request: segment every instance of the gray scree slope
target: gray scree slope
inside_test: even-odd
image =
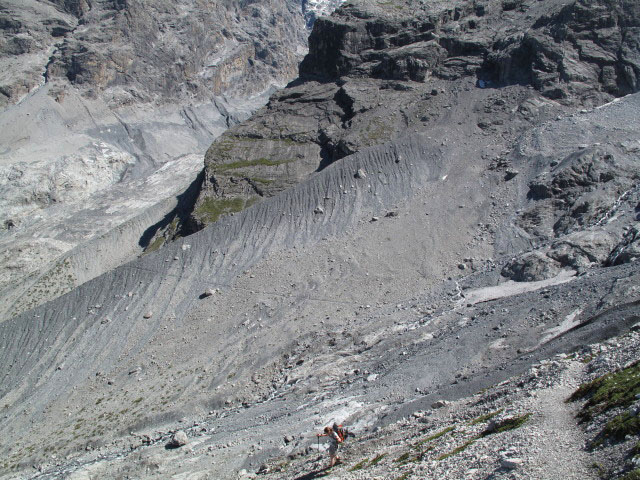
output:
[[[370,79],[371,69],[361,72],[362,80],[304,80],[274,97],[272,104],[286,102],[303,117],[308,99],[331,117],[337,90],[351,84],[399,104],[398,116],[417,98],[433,97],[434,106],[421,106],[425,118],[374,140],[381,145],[357,144],[316,168],[322,159],[309,139],[272,134],[279,117],[267,109],[232,133],[247,143],[257,118],[266,128],[255,135],[274,153],[298,149],[313,171],[284,171],[285,188],[276,188],[258,204],[220,219],[205,229],[87,282],[62,297],[0,323],[0,362],[7,366],[0,383],[3,468],[8,476],[50,478],[69,476],[234,478],[241,469],[256,471],[266,459],[300,456],[315,440],[312,433],[333,420],[346,421],[359,435],[428,407],[436,400],[459,399],[526,371],[535,362],[625,333],[638,318],[638,212],[639,94],[626,95],[630,80],[609,92],[602,88],[600,74],[580,86],[547,64],[548,83],[499,82],[476,68],[475,47],[457,63],[447,55],[446,69],[420,64],[439,73],[419,79]],[[402,27],[413,3],[399,4],[403,9],[365,3],[345,6],[334,18],[318,23],[314,35],[331,25],[364,22],[375,31]],[[486,7],[491,23],[504,11],[518,19],[533,11],[562,25],[588,3],[522,2],[513,11],[508,4],[489,3]],[[170,432],[186,428],[191,439],[189,450],[165,451]],[[349,34],[349,51],[342,65],[368,45]],[[591,7],[585,14],[592,32],[607,24],[588,20],[608,11]],[[634,9],[614,28],[637,28]],[[412,66],[416,53],[401,52],[397,65]],[[274,478],[304,478],[299,466]],[[346,123],[334,138],[363,131]],[[235,160],[211,158],[208,168]],[[365,479],[342,469],[336,476]],[[297,438],[284,442],[279,440],[289,431]],[[390,54],[383,41],[380,55]],[[34,463],[40,473],[27,473]]]

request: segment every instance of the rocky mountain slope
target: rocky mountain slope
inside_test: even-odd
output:
[[[308,29],[305,23],[316,10],[295,0],[262,2],[83,1],[3,1],[0,7],[0,108],[0,243],[3,254],[0,260],[0,314],[5,318],[54,297],[136,256],[176,234],[169,226],[192,195],[188,189],[201,169],[202,155],[215,137],[262,105],[276,86],[282,86],[296,75],[297,66],[307,48]],[[336,4],[321,1],[316,9]],[[97,259],[86,265],[86,255]]]
[[[408,133],[428,130],[446,140],[447,133],[437,129],[445,111],[452,108],[452,97],[470,89],[502,89],[476,106],[476,125],[464,120],[459,128],[482,129],[488,135],[503,137],[507,143],[529,126],[577,105],[593,106],[638,90],[637,29],[640,16],[636,2],[609,3],[591,2],[565,4],[560,2],[504,4],[463,2],[452,8],[448,1],[389,5],[377,2],[364,5],[348,4],[330,19],[319,20],[310,39],[310,51],[300,67],[300,80],[275,96],[252,119],[227,132],[208,150],[203,188],[193,218],[197,224],[207,224],[223,212],[240,208],[279,192],[338,159],[372,145],[390,141]]]
[[[638,242],[640,129],[637,52],[638,8],[632,3],[597,0],[428,4],[407,2],[348,2],[329,19],[316,22],[299,80],[277,93],[255,116],[224,134],[209,149],[201,182],[193,185],[194,211],[182,221],[202,230],[86,282],[68,294],[0,323],[0,362],[7,367],[0,380],[2,473],[8,478],[396,478],[621,478],[637,469],[637,381],[639,298]],[[569,405],[563,402],[582,384],[621,367],[625,390],[620,402],[599,403],[585,424],[574,417],[597,395],[585,386]],[[322,472],[315,433],[336,420],[349,425],[356,436],[344,449],[342,466]],[[181,429],[188,444],[177,448],[170,440]]]

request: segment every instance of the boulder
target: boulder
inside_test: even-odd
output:
[[[442,408],[446,406],[451,402],[444,400],[441,399],[436,401],[431,404],[431,408],[433,409],[437,409]]]
[[[501,275],[517,282],[521,282],[538,281],[554,277],[559,274],[561,270],[561,266],[558,262],[542,253],[537,251],[528,253],[513,259],[504,266],[501,272]]]
[[[171,438],[167,445],[168,448],[178,448],[183,446],[188,443],[188,438],[186,434],[183,430],[179,430],[174,433]]]
[[[513,457],[502,457],[500,461],[500,463],[501,467],[508,470],[512,470],[517,468],[521,466],[523,464],[523,460],[521,458]]]
[[[615,238],[610,234],[603,230],[588,230],[571,234],[552,244],[551,249],[547,254],[547,256],[557,261],[562,267],[583,268],[595,264],[600,265],[604,264],[616,243]]]
[[[605,263],[608,266],[618,265],[632,262],[639,258],[640,258],[640,227],[635,226],[627,231],[623,238],[610,253]]]

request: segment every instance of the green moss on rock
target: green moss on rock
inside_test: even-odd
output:
[[[255,198],[248,199],[241,197],[234,197],[232,198],[223,198],[219,199],[213,198],[205,198],[201,204],[196,207],[195,213],[198,218],[205,223],[208,224],[216,222],[222,215],[239,212],[255,203],[259,199]]]

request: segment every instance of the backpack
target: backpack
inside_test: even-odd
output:
[[[340,440],[340,442],[344,442],[349,435],[348,429],[343,426],[344,425],[339,425],[336,423],[334,423],[332,428],[335,431],[338,436]]]

